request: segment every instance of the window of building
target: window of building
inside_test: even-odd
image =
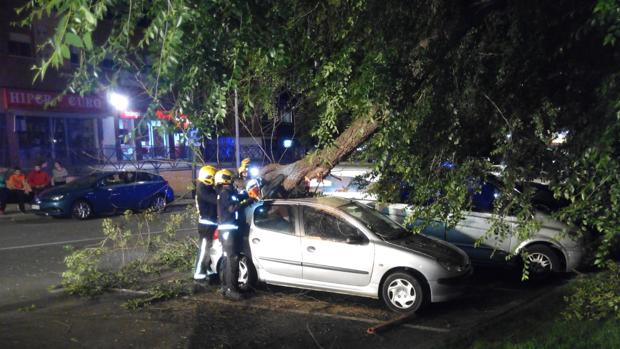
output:
[[[292,111],[283,111],[281,114],[282,121],[283,123],[287,123],[291,124],[293,122],[292,115]]]
[[[32,57],[32,48],[31,39],[28,34],[18,33],[9,33],[8,48],[8,54],[17,56]]]
[[[9,156],[7,136],[6,123],[6,117],[4,114],[0,114],[0,166],[4,165],[5,166],[9,166]]]

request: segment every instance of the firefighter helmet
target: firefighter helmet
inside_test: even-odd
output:
[[[246,186],[246,190],[248,194],[248,196],[256,200],[260,200],[261,195],[260,188],[260,184],[258,180],[256,179],[252,179],[247,182]]]
[[[214,181],[214,177],[216,173],[216,169],[212,166],[208,165],[204,165],[199,171],[198,178],[198,180],[208,185],[213,185]]]
[[[218,171],[217,171],[214,178],[215,178],[215,184],[218,185],[223,185],[232,184],[233,177],[233,173],[230,170],[226,169],[222,169]]]

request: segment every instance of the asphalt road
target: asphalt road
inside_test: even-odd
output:
[[[99,243],[103,238],[102,227],[102,218],[98,218],[82,221],[71,219],[57,219],[8,211],[6,215],[0,217],[0,310],[26,306],[31,302],[38,301],[50,296],[49,288],[59,284],[64,267],[63,259],[67,254],[65,246],[80,247]],[[176,209],[172,206],[153,224],[151,231],[155,233],[160,232],[167,216]],[[191,233],[193,230],[191,226],[186,226],[180,233]],[[123,220],[122,216],[109,217],[116,221]]]
[[[216,285],[190,296],[156,304],[141,311],[129,311],[121,307],[122,302],[136,295],[108,293],[94,299],[75,297],[48,291],[49,287],[58,284],[64,267],[65,245],[79,247],[97,243],[102,240],[101,218],[84,221],[50,218],[12,213],[0,219],[0,348],[20,347],[147,347],[158,348],[181,347],[251,348],[256,347],[288,348],[293,347],[355,347],[359,348],[398,347],[435,348],[448,340],[495,322],[499,317],[531,304],[565,282],[565,277],[538,284],[525,284],[519,281],[519,271],[477,268],[463,296],[450,302],[429,305],[426,309],[398,326],[379,335],[366,335],[366,329],[396,317],[379,300],[271,286],[262,284],[250,298],[239,302],[224,300],[216,291]],[[158,232],[170,213],[164,213],[151,229]],[[194,228],[188,225],[182,233],[193,234]],[[123,217],[112,217],[118,221]]]

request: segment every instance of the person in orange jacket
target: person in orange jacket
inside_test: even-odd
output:
[[[25,203],[27,200],[28,195],[31,191],[30,185],[28,183],[25,176],[19,167],[15,167],[13,172],[6,182],[6,185],[10,192],[16,199],[18,203],[19,208],[22,213],[25,213]]]

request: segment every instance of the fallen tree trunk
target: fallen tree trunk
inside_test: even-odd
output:
[[[264,181],[268,183],[281,179],[280,187],[286,192],[293,190],[303,179],[321,179],[328,175],[332,168],[347,157],[358,147],[369,139],[376,131],[386,117],[387,113],[374,109],[366,115],[358,118],[351,123],[348,128],[341,133],[331,145],[307,155],[303,158],[293,163],[285,165],[275,164],[271,164],[263,168],[261,175]]]

